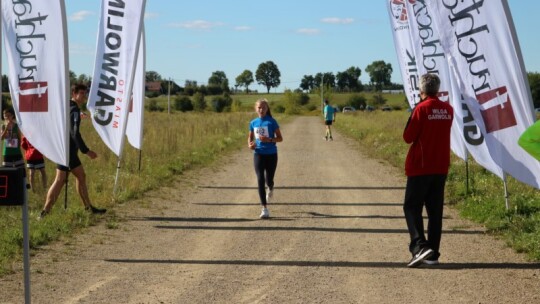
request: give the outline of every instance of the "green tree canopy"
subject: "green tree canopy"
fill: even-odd
[[[534,106],[536,108],[540,107],[540,73],[536,72],[529,72],[527,74],[530,87]]]
[[[246,69],[241,74],[236,77],[236,85],[239,86],[245,87],[246,91],[246,93],[249,93],[249,89],[248,88],[250,84],[254,82],[253,73],[250,71]]]
[[[391,64],[381,60],[382,61],[375,61],[366,67],[365,71],[370,75],[370,81],[374,84],[377,91],[381,91],[384,85],[391,85],[391,75],[393,71]]]
[[[315,86],[315,80],[313,76],[311,75],[304,75],[301,81],[300,88],[301,89],[304,91],[310,92]]]
[[[342,72],[338,72],[336,76],[337,84],[338,89],[342,91],[357,92],[361,91],[362,86],[359,79],[361,74],[361,69],[357,67],[352,66],[346,70]]]
[[[280,86],[280,78],[281,74],[276,64],[271,61],[266,62],[262,63],[258,66],[256,73],[256,77],[257,83],[266,86],[267,90],[267,93],[269,93],[270,89]]]
[[[160,81],[162,81],[162,78],[160,74],[154,71],[147,71],[145,75],[145,78],[147,82]]]

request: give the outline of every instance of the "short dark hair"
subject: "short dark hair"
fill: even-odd
[[[72,94],[77,93],[81,91],[87,91],[88,89],[86,85],[84,84],[73,84],[71,87],[71,92]]]
[[[437,74],[427,73],[429,74],[425,74],[420,77],[420,84],[419,86],[420,92],[424,93],[429,96],[435,96],[439,92],[440,84],[440,80]]]
[[[326,98],[324,101],[325,104],[328,104],[329,102]]]

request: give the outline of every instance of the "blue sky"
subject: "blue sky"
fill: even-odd
[[[385,0],[273,0],[262,3],[245,0],[147,0],[145,23],[147,39],[147,71],[156,71],[165,78],[171,78],[183,86],[185,80],[194,80],[201,84],[205,84],[213,71],[224,71],[232,87],[237,76],[247,68],[254,73],[260,63],[270,60],[276,63],[281,72],[281,86],[273,91],[281,92],[284,88],[297,89],[304,75],[314,75],[319,72],[341,72],[352,66],[358,66],[362,71],[361,79],[364,84],[370,81],[364,67],[376,60],[383,60],[393,65],[392,82],[402,83],[393,43]],[[92,74],[95,52],[96,34],[101,0],[66,0],[70,55],[70,69],[77,74]],[[540,0],[508,0],[520,43],[527,71],[540,71],[540,38],[538,34]],[[254,83],[249,89],[266,90]],[[3,75],[7,70],[7,66],[3,64]]]

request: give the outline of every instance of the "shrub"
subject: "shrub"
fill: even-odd
[[[174,103],[174,109],[180,111],[185,112],[189,111],[193,111],[194,107],[192,102],[190,98],[186,96],[178,96],[180,97],[176,97]]]
[[[353,94],[349,99],[349,105],[353,106],[356,109],[363,109],[365,108],[367,104],[365,96],[362,94]]]
[[[202,112],[206,109],[207,105],[203,94],[199,92],[198,92],[193,95],[193,106],[195,111]]]

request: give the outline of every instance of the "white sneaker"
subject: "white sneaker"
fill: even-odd
[[[270,203],[270,199],[274,198],[273,197],[273,189],[271,188],[267,188],[267,192],[266,197],[267,203]]]
[[[263,206],[260,216],[261,219],[269,218],[269,213],[268,208],[264,207]]]

